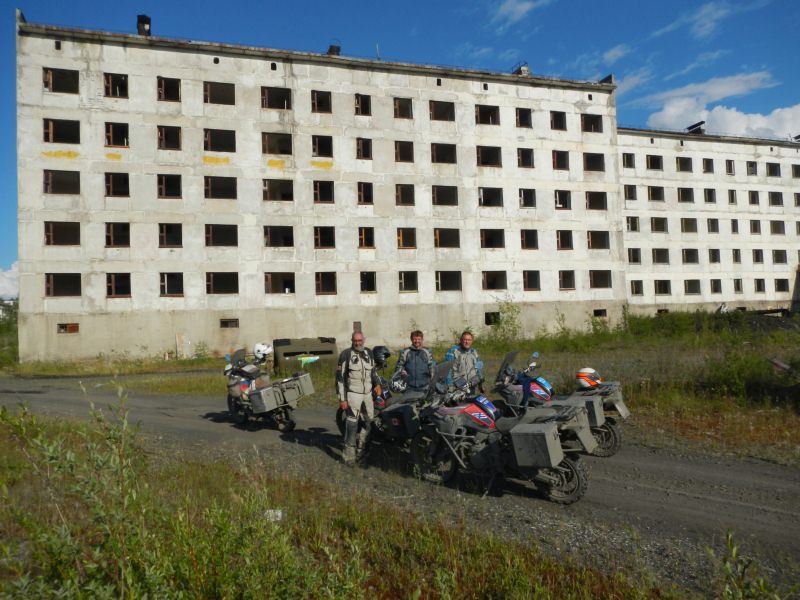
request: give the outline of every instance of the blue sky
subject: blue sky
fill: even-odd
[[[389,3],[345,0],[334,2],[210,1],[124,0],[102,3],[79,0],[0,0],[5,34],[0,37],[0,285],[0,295],[16,295],[17,232],[16,227],[15,55],[14,8],[20,8],[29,22],[129,33],[134,33],[137,13],[151,15],[153,35],[324,53],[330,43],[340,43],[344,55],[509,72],[519,61],[527,61],[533,74],[579,80],[597,80],[612,72],[617,81],[618,123],[622,126],[680,130],[699,120],[706,120],[709,132],[785,139],[800,134],[800,0],[767,0],[655,1],[643,0],[462,0],[455,2],[408,0]]]

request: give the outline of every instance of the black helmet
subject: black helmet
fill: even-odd
[[[388,359],[392,354],[392,351],[388,347],[384,346],[375,346],[372,351],[375,362],[375,365],[379,368],[385,367]]]

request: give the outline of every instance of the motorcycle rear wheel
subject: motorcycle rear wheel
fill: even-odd
[[[559,504],[568,505],[578,501],[585,495],[588,487],[588,470],[586,464],[577,456],[573,457],[567,456],[554,468],[546,469],[547,473],[558,478],[559,483],[552,485],[537,483],[546,499]]]
[[[598,446],[592,454],[599,457],[609,457],[614,455],[619,451],[622,441],[622,435],[618,425],[612,420],[607,419],[603,426],[590,428],[598,444]]]
[[[276,411],[274,418],[278,430],[283,433],[288,433],[295,429],[296,423],[292,416],[293,409],[290,407],[286,407],[286,408]]]
[[[344,436],[345,432],[346,412],[342,409],[338,407],[336,414],[335,420],[336,420],[337,427],[341,435]]]
[[[411,442],[411,455],[414,466],[415,474],[419,477],[433,483],[442,484],[446,483],[453,479],[459,465],[444,441],[437,435],[421,430],[414,437]]]

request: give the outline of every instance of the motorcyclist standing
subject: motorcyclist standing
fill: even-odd
[[[472,346],[474,338],[472,333],[468,331],[464,331],[460,337],[460,343],[451,347],[445,354],[445,361],[454,361],[451,369],[447,377],[447,382],[448,386],[452,385],[454,381],[462,377],[469,383],[471,388],[476,388],[483,393],[484,389],[483,384],[484,379],[481,370],[482,362],[476,349]]]
[[[431,380],[436,364],[431,350],[423,346],[423,333],[419,329],[410,333],[411,345],[401,352],[394,370],[393,378],[399,374],[404,377],[407,385],[407,390],[411,392],[425,392]]]

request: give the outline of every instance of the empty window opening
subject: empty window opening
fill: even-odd
[[[479,187],[478,192],[479,206],[490,207],[503,207],[503,188],[485,187]]]
[[[489,146],[477,146],[476,150],[477,160],[477,166],[485,166],[498,167],[502,166],[501,151],[501,147]]]
[[[268,109],[291,110],[292,106],[292,94],[291,89],[279,87],[269,87],[261,86],[261,107]]]
[[[434,163],[456,164],[457,160],[457,152],[455,144],[435,143],[431,143],[431,161]]]
[[[686,233],[697,233],[698,229],[697,218],[681,218],[681,232]]]
[[[671,284],[670,280],[654,280],[654,291],[655,295],[671,295]]]
[[[160,296],[165,297],[182,297],[184,294],[183,273],[177,272],[165,272],[160,274]]]
[[[536,291],[540,290],[540,272],[537,270],[523,270],[523,287],[524,291]]]
[[[792,178],[800,178],[800,164],[793,164],[792,167]]]
[[[204,93],[204,103],[211,104],[235,105],[235,84],[229,83],[213,82],[205,81],[203,85]]]
[[[750,233],[753,234],[760,234],[761,232],[761,224],[759,220],[750,220]]]
[[[520,233],[521,235],[521,249],[526,250],[533,250],[538,249],[538,231],[534,229],[522,229]]]
[[[653,264],[670,264],[669,249],[665,248],[652,248],[652,260]]]
[[[237,199],[237,179],[234,177],[204,176],[204,189],[205,198],[210,199]]]
[[[572,231],[568,230],[556,230],[556,245],[558,250],[573,250],[573,240]]]
[[[104,73],[104,94],[106,97],[119,98],[128,98],[128,76],[125,74]]]
[[[44,221],[44,233],[45,245],[55,245],[76,246],[80,245],[80,222],[66,222]]]
[[[651,201],[664,201],[664,188],[661,186],[648,186],[648,199]]]
[[[293,181],[284,179],[263,179],[263,201],[293,201]]]
[[[623,168],[635,168],[635,155],[632,153],[623,153],[622,157],[623,159]]]
[[[373,205],[373,184],[370,182],[357,182],[357,203],[360,205]]]
[[[43,170],[43,192],[49,194],[80,194],[80,171]]]
[[[712,294],[722,294],[722,288],[721,279],[710,279],[710,290]]]
[[[130,223],[114,222],[105,223],[105,247],[130,247]]]
[[[79,323],[57,323],[57,334],[64,334],[79,333]]]
[[[291,226],[266,225],[263,229],[264,235],[265,247],[294,247],[294,242],[293,227]]]
[[[701,293],[701,284],[699,279],[684,280],[684,293],[687,295],[697,295]]]
[[[395,197],[396,205],[401,206],[413,206],[415,203],[415,190],[413,184],[396,184],[395,189]]]
[[[757,163],[754,161],[747,161],[746,164],[746,169],[747,175],[752,176],[758,175],[757,174]]]
[[[291,272],[265,272],[265,294],[295,294],[295,273]]]
[[[262,154],[292,155],[292,135],[287,133],[263,132],[262,135]]]
[[[413,142],[409,141],[395,141],[395,162],[414,162],[414,155]]]
[[[766,162],[767,174],[768,177],[781,177],[781,167],[779,163],[772,163],[768,162],[767,164]]]
[[[608,206],[606,192],[598,192],[586,192],[586,208],[589,210],[607,210]]]
[[[688,157],[676,157],[676,170],[679,172],[692,172],[693,169],[692,164],[692,159]]]
[[[587,245],[588,249],[610,249],[610,233],[607,231],[587,231]]]
[[[522,128],[532,128],[532,110],[528,108],[516,108],[516,126]]]
[[[734,292],[737,293],[742,293],[743,286],[742,285],[742,279],[740,278],[737,278],[733,279],[734,288]]]
[[[314,249],[331,249],[335,248],[335,228],[331,226],[314,226]]]
[[[521,208],[536,208],[536,190],[531,188],[519,188],[518,192],[519,198],[519,204]]]
[[[725,161],[726,167],[726,174],[729,175],[734,175],[735,173],[734,161],[732,160],[727,160]]]
[[[131,297],[131,278],[130,273],[107,273],[106,275],[107,297],[112,298],[127,297]]]
[[[517,151],[518,163],[518,167],[523,168],[534,168],[534,150],[531,148],[518,148]]]
[[[429,106],[430,120],[447,121],[455,121],[455,105],[453,102],[439,101],[435,101],[431,100]]]
[[[167,126],[159,125],[157,128],[157,146],[159,149],[176,150],[181,150],[181,128],[176,126]]]
[[[678,188],[677,190],[678,202],[686,203],[690,203],[694,202],[693,188]]]
[[[238,279],[238,272],[208,272],[206,275],[206,294],[238,294],[239,290]]]
[[[411,249],[416,248],[416,228],[397,228],[397,245],[399,249]]]
[[[737,203],[737,195],[736,190],[728,190],[728,200],[729,204],[734,205]]]
[[[571,192],[568,190],[555,190],[554,194],[555,202],[555,209],[560,210],[571,210]]]
[[[610,270],[589,270],[589,284],[591,289],[604,289],[612,287],[612,276]]]
[[[358,234],[358,247],[362,249],[375,249],[375,244],[374,227],[359,227]]]
[[[394,100],[394,117],[400,119],[413,119],[413,106],[411,98],[395,97]]]
[[[159,77],[157,79],[157,99],[160,101],[168,101],[179,102],[181,99],[181,80],[176,78]]]
[[[629,232],[640,232],[639,217],[631,216],[626,216],[626,230]]]
[[[418,291],[418,275],[416,271],[400,271],[398,274],[398,290],[401,292],[414,292]]]
[[[559,270],[559,290],[575,290],[575,275],[573,270]]]
[[[224,318],[220,320],[220,328],[226,328],[239,329],[239,318]]]
[[[105,173],[105,195],[108,197],[129,197],[130,186],[129,185],[129,173]]]
[[[607,313],[607,309],[594,309],[593,312],[593,317],[596,318],[607,318],[608,314]]]
[[[335,199],[334,194],[334,181],[313,181],[313,200],[315,204],[330,203],[334,203]]]
[[[482,271],[482,289],[487,290],[503,290],[507,289],[507,275],[505,271]]]
[[[714,173],[714,163],[713,159],[707,158],[703,158],[702,161],[703,173]]]
[[[739,249],[732,249],[732,262],[736,264],[742,263],[741,262],[741,250]]]
[[[355,115],[364,116],[371,116],[371,96],[362,94],[355,94],[354,103]]]
[[[105,146],[124,147],[129,147],[129,127],[127,123],[119,123],[105,122]]]
[[[496,311],[491,312],[484,312],[484,324],[487,326],[497,325],[500,321],[500,313]]]
[[[178,223],[159,223],[159,247],[166,248],[177,248],[182,247],[182,224]]]
[[[630,288],[631,292],[630,292],[632,296],[642,296],[644,292],[643,291],[644,287],[643,286],[643,280],[630,280]]]
[[[460,248],[460,231],[456,228],[434,228],[434,246],[437,248]]]
[[[716,203],[716,189],[706,188],[704,190],[704,199],[705,203]]]
[[[749,200],[749,204],[752,205],[757,205],[760,203],[759,192],[755,190],[750,190],[748,193]]]
[[[768,193],[769,205],[772,206],[783,206],[783,193],[781,192],[772,191]]]
[[[448,186],[434,185],[432,188],[432,204],[439,206],[458,206],[458,190],[457,186]]]
[[[205,246],[222,246],[233,247],[238,245],[238,233],[236,225],[222,224],[205,224]]]
[[[632,184],[625,184],[624,187],[624,200],[637,200],[637,186]]]
[[[360,274],[360,291],[363,293],[371,293],[377,291],[376,276],[376,272],[372,271],[361,271]]]
[[[566,113],[562,111],[550,111],[550,124],[552,130],[567,130]]]
[[[317,272],[315,275],[315,290],[317,295],[333,295],[337,293],[337,287],[336,272]]]
[[[633,264],[641,264],[641,248],[628,248],[627,253],[628,259],[628,263]]]
[[[781,278],[782,279],[775,279],[774,283],[776,292],[789,292],[789,280]]]
[[[717,218],[708,218],[707,221],[707,227],[708,233],[719,233],[719,222]]]
[[[460,291],[462,286],[461,279],[461,271],[436,271],[435,277],[436,283],[436,291]]]
[[[53,143],[80,144],[80,121],[75,120],[43,119],[43,136],[44,142]]]
[[[182,198],[182,179],[181,175],[173,174],[157,174],[157,193],[159,198],[166,199]]]
[[[659,155],[646,155],[646,168],[649,170],[663,170],[663,157]]]
[[[371,160],[373,156],[372,153],[372,140],[367,138],[356,138],[356,159]]]
[[[757,293],[764,293],[766,288],[765,283],[765,279],[761,278],[756,278],[754,281],[754,291]]]
[[[554,170],[569,170],[569,151],[552,150],[552,162]]]
[[[683,264],[699,264],[699,253],[698,249],[690,248],[682,249],[682,260]]]
[[[209,129],[204,129],[204,150],[216,152],[236,152],[236,143],[235,130]]]
[[[332,113],[332,101],[331,92],[328,91],[312,90],[311,95],[312,112],[317,113]]]
[[[709,249],[708,251],[709,259],[709,263],[714,264],[721,262],[721,254],[719,249]]]
[[[475,105],[475,120],[476,124],[491,125],[500,125],[500,111],[498,106],[480,105]]]
[[[770,222],[770,233],[774,235],[785,235],[785,223],[782,221],[774,220]]]
[[[583,153],[584,163],[584,170],[598,172],[605,171],[604,160],[604,155],[599,153]]]
[[[45,296],[50,297],[81,296],[81,277],[80,273],[45,273]]]
[[[77,94],[79,91],[79,72],[74,70],[47,68],[43,68],[43,86],[45,90],[52,92]]]
[[[666,217],[651,217],[651,232],[656,233],[668,233],[668,221]]]
[[[585,114],[581,114],[581,124],[583,132],[599,132],[603,132],[602,115]]]
[[[786,250],[781,249],[779,250],[772,250],[772,262],[775,264],[788,264],[788,255]]]

